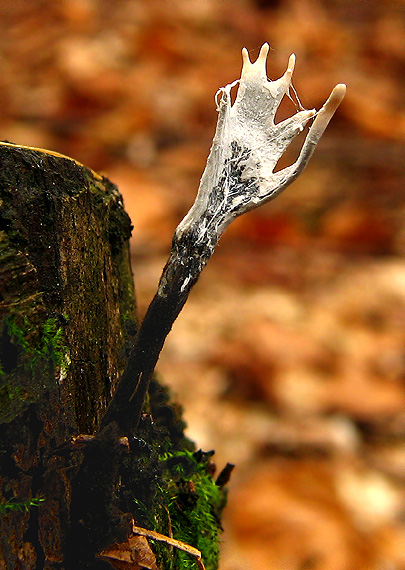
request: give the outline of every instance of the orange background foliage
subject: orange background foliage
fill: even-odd
[[[405,123],[401,86],[404,69],[403,1],[399,0],[116,0],[24,0],[0,3],[0,134],[4,140],[60,151],[107,175],[121,190],[134,225],[132,252],[140,314],[146,310],[167,256],[174,229],[194,199],[216,123],[214,96],[217,89],[239,77],[243,46],[254,60],[264,40],[271,44],[267,74],[274,80],[284,72],[290,52],[297,54],[294,85],[305,108],[320,107],[336,82],[347,82],[347,96],[320,143],[306,172],[276,201],[239,219],[230,227],[170,334],[157,369],[184,406],[190,434],[203,449],[215,448],[218,466],[227,461],[236,463],[225,524],[221,570],[404,570],[404,387],[405,263],[403,139]],[[279,120],[296,110],[288,100],[279,111]],[[293,145],[284,162],[293,161],[298,145]]]

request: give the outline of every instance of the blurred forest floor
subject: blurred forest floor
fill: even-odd
[[[264,40],[271,44],[267,74],[274,80],[284,72],[290,52],[298,54],[294,85],[305,108],[320,107],[336,82],[348,83],[347,97],[325,133],[306,172],[283,195],[269,205],[238,220],[229,228],[169,337],[157,369],[184,407],[190,435],[204,450],[215,448],[219,468],[228,460],[238,465],[230,485],[221,570],[405,570],[404,482],[405,380],[405,289],[404,112],[402,107],[405,43],[403,23],[404,2],[400,0],[243,0],[23,0],[11,2],[0,1],[0,137],[13,142],[60,151],[103,173],[119,186],[134,224],[132,252],[140,315],[144,312],[154,292],[170,248],[172,232],[193,201],[210,146],[216,122],[214,96],[218,88],[240,77],[240,49],[246,46],[254,60]],[[296,111],[288,100],[279,111],[279,120]],[[298,149],[295,144],[285,161],[292,161]]]

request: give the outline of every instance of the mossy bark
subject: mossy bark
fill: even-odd
[[[0,570],[96,570],[111,567],[108,546],[131,539],[132,523],[167,535],[174,529],[178,538],[201,550],[207,570],[217,569],[220,516],[226,497],[223,487],[229,476],[229,465],[215,482],[211,453],[195,452],[194,444],[185,437],[179,409],[170,403],[167,391],[153,378],[149,386],[148,397],[136,433],[123,434],[118,422],[103,422],[103,416],[126,365],[137,334],[134,291],[129,256],[131,225],[118,190],[111,182],[72,160],[52,152],[0,142]],[[156,552],[159,570],[197,567],[189,555],[160,546]]]
[[[126,353],[136,333],[135,300],[129,257],[130,220],[124,210],[121,195],[111,182],[70,159],[42,151],[1,143],[0,150],[0,453],[1,478],[0,501],[4,508],[0,523],[0,568],[50,568],[63,560],[63,542],[69,522],[70,482],[80,457],[56,452],[73,436],[81,433],[94,433],[126,363]],[[38,497],[47,497],[39,506],[30,506],[30,501]]]

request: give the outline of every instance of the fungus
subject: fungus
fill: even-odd
[[[136,431],[150,379],[166,337],[187,299],[189,293],[212,254],[222,234],[233,219],[273,199],[297,178],[307,164],[319,140],[345,94],[346,87],[343,83],[336,86],[320,111],[302,109],[276,125],[274,119],[282,98],[289,94],[296,55],[290,56],[286,72],[276,81],[267,80],[266,67],[269,45],[265,42],[256,61],[252,63],[246,49],[242,50],[243,67],[240,79],[220,89],[217,94],[218,124],[211,149],[194,204],[176,229],[169,258],[163,270],[157,292],[148,309],[140,328],[135,345],[129,357],[127,366],[102,422],[102,427],[115,420],[125,436]],[[274,173],[275,167],[289,145],[311,120],[313,120],[297,160],[291,165]],[[231,97],[231,91],[238,84],[238,91],[233,104]]]

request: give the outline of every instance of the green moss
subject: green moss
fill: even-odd
[[[51,357],[56,366],[62,366],[66,350],[63,344],[63,328],[59,319],[51,317],[47,319],[41,324],[36,326],[31,324],[26,316],[22,317],[9,317],[7,320],[8,333],[13,343],[18,344],[29,357],[26,364],[32,369],[37,364],[38,360],[44,357]],[[63,316],[64,320],[67,317]]]
[[[20,399],[22,398],[21,389],[17,387],[10,386],[9,384],[4,384],[0,389],[0,400],[4,398],[9,400]]]
[[[46,499],[37,497],[28,500],[22,501],[16,501],[15,498],[9,500],[0,504],[0,516],[5,516],[9,513],[19,511],[23,511],[27,512],[30,508],[39,506],[41,502],[42,502]]]
[[[0,423],[12,421],[15,417],[24,411],[28,405],[39,400],[44,392],[55,387],[56,383],[55,371],[59,368],[60,374],[64,374],[68,359],[68,351],[64,344],[64,335],[63,328],[66,318],[62,316],[46,318],[46,314],[41,303],[34,302],[31,306],[19,307],[1,321],[0,332],[2,340],[0,347],[2,351],[0,355],[2,372],[0,376]]]
[[[207,570],[214,570],[218,569],[219,541],[221,531],[220,516],[226,501],[226,490],[216,485],[213,476],[214,465],[211,461],[212,453],[173,450],[173,445],[167,438],[163,440],[155,426],[155,432],[150,432],[149,444],[143,439],[135,439],[131,445],[133,453],[128,454],[124,459],[125,467],[121,472],[121,485],[118,493],[120,509],[124,512],[132,512],[137,525],[157,532],[164,536],[170,536],[200,550]],[[160,570],[198,570],[197,561],[192,555],[158,541],[152,542]]]
[[[154,529],[161,534],[169,536],[171,531],[174,538],[195,547],[201,551],[206,570],[214,570],[218,568],[220,523],[219,515],[224,503],[224,491],[216,485],[211,473],[210,453],[194,452],[182,452],[168,453],[161,457],[161,467],[163,471],[162,483],[156,495],[154,509],[155,516]],[[155,550],[160,563],[165,570],[193,570],[198,568],[196,561],[191,555],[177,549],[173,549],[172,553],[168,555],[168,549],[164,544],[156,543]]]

